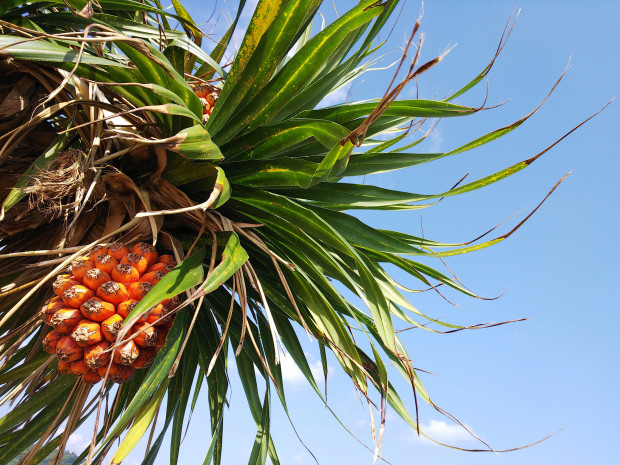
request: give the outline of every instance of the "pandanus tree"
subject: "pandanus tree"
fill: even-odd
[[[355,215],[358,210],[394,211],[427,208],[442,199],[485,187],[530,166],[542,153],[481,179],[457,185],[445,192],[422,195],[353,182],[348,178],[397,170],[457,155],[497,139],[519,127],[531,114],[443,154],[411,151],[429,133],[421,131],[438,118],[470,116],[482,109],[453,103],[487,76],[495,59],[457,92],[438,100],[398,99],[401,90],[443,59],[420,60],[419,21],[414,26],[402,60],[394,64],[394,78],[375,99],[316,108],[325,97],[369,71],[379,47],[378,35],[390,21],[400,2],[363,0],[326,27],[314,23],[321,0],[261,0],[236,51],[230,41],[246,2],[240,1],[236,16],[219,41],[207,43],[199,27],[177,0],[169,10],[157,0],[48,0],[33,3],[5,0],[0,5],[0,400],[6,413],[0,421],[0,465],[20,457],[20,463],[35,464],[56,450],[59,463],[70,434],[90,417],[98,419],[92,443],[74,463],[99,463],[110,453],[118,464],[151,428],[145,463],[153,463],[166,433],[171,431],[170,462],[176,464],[186,416],[201,394],[209,401],[211,438],[205,448],[205,463],[220,463],[230,364],[236,365],[257,431],[248,463],[280,462],[269,430],[272,401],[287,407],[279,358],[286,351],[319,397],[323,398],[298,338],[309,337],[318,345],[323,362],[330,351],[363,398],[377,397],[382,412],[389,406],[420,433],[416,403],[423,401],[449,416],[430,399],[396,330],[402,324],[436,332],[469,329],[420,312],[402,293],[407,290],[386,271],[395,267],[435,293],[448,288],[475,298],[479,297],[447,274],[421,262],[473,251],[504,241],[524,222],[498,236],[465,243],[446,243],[367,225]],[[401,374],[413,389],[401,398],[388,378],[388,369]],[[223,58],[231,49],[235,57],[230,63]]]

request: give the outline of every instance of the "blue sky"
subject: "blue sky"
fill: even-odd
[[[453,451],[417,438],[407,425],[390,412],[383,442],[383,457],[394,464],[474,464],[478,465],[614,463],[619,400],[618,339],[615,332],[620,322],[614,296],[618,276],[618,157],[620,118],[618,101],[523,172],[485,189],[446,200],[428,210],[364,215],[364,219],[379,227],[421,234],[421,223],[425,237],[448,242],[470,240],[516,212],[532,210],[560,177],[570,171],[571,175],[527,224],[508,240],[492,248],[447,260],[451,270],[468,286],[483,296],[494,297],[508,290],[498,301],[479,301],[453,293],[448,295],[461,307],[451,306],[433,293],[415,294],[410,301],[428,314],[455,323],[468,324],[528,317],[528,321],[485,330],[438,335],[416,330],[402,337],[417,367],[435,373],[422,378],[434,401],[453,414],[497,449],[520,447],[565,427],[548,441],[526,450],[496,455]],[[533,109],[545,96],[571,59],[571,68],[556,91],[538,113],[516,131],[477,150],[427,165],[365,179],[381,186],[420,193],[442,192],[467,172],[473,180],[533,156],[618,94],[620,1],[530,1],[517,1],[521,14],[510,39],[489,77],[488,105],[509,101],[499,108],[468,117],[442,121],[420,151],[445,151],[518,119]],[[512,1],[470,1],[425,2],[421,31],[425,34],[422,62],[457,44],[444,61],[419,79],[420,98],[447,95],[473,78],[490,60],[513,5]],[[372,463],[372,455],[339,425],[285,359],[286,389],[291,417],[301,438],[322,465]],[[235,369],[231,369],[231,407],[225,420],[225,464],[247,463],[255,431]],[[359,401],[350,383],[332,358],[328,389],[329,404],[360,441],[372,447],[367,406]],[[283,464],[309,464],[314,462],[296,437],[282,409],[275,406],[272,421],[273,437]],[[207,399],[199,405],[182,448],[181,464],[201,463],[209,442]],[[421,408],[421,426],[437,439],[466,447],[478,447],[463,431],[429,408]],[[419,12],[421,2],[409,1],[384,50],[394,52],[384,57],[384,66],[397,58]],[[368,73],[352,93],[355,100],[379,97],[393,71]],[[214,7],[190,0],[187,8],[197,21],[206,23]],[[475,106],[484,101],[484,85],[459,99],[458,103]],[[216,34],[226,22],[228,3],[219,2],[209,25],[219,18]],[[318,361],[318,346],[306,340],[309,360]],[[329,21],[335,17],[333,3],[326,1],[321,9]],[[163,450],[156,464],[167,464],[167,450]],[[81,439],[76,434],[68,446],[78,448]],[[415,86],[406,89],[402,97],[413,98]],[[352,2],[336,1],[340,13]],[[509,223],[515,225],[527,213],[522,213]],[[333,103],[346,94],[340,93],[330,98]],[[139,463],[138,453],[126,463]]]

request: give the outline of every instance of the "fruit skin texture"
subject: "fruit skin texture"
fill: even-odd
[[[120,365],[132,365],[134,361],[138,358],[139,354],[139,350],[133,340],[131,340],[126,343],[118,347],[114,350],[113,361]]]
[[[58,342],[66,335],[56,330],[51,330],[45,337],[43,341],[43,350],[48,353],[55,354],[57,353],[57,348]]]
[[[150,347],[154,345],[158,340],[158,329],[154,326],[150,326],[147,322],[142,323],[138,322],[133,327],[134,334],[136,334],[134,341],[138,346],[143,347]]]
[[[82,319],[76,326],[71,334],[72,339],[81,347],[87,347],[101,342],[103,338],[100,325],[96,322],[86,319]]]
[[[113,304],[104,301],[96,297],[93,297],[83,304],[80,308],[83,317],[95,321],[103,321],[115,314],[116,310]]]
[[[72,308],[59,308],[53,315],[50,320],[51,325],[53,326],[55,330],[64,334],[70,334],[78,322],[82,319],[82,315],[79,310]]]
[[[108,362],[98,368],[97,371],[98,375],[103,378],[107,375],[107,379],[114,382],[120,382],[121,376],[126,369],[124,366],[113,363],[108,367]]]
[[[71,362],[67,362],[61,361],[59,359],[58,366],[58,373],[61,374],[70,374],[71,372]]]
[[[117,305],[122,302],[129,299],[129,294],[124,284],[111,281],[107,281],[100,286],[97,290],[97,295],[102,299],[115,305]]]
[[[94,292],[90,289],[82,285],[78,284],[72,286],[65,290],[62,294],[62,298],[65,304],[69,306],[74,308],[78,308],[84,303],[94,296]]]
[[[69,274],[59,275],[53,285],[54,297],[45,302],[39,314],[45,324],[55,327],[43,338],[43,349],[59,358],[58,373],[78,376],[86,383],[95,384],[103,379],[118,383],[124,383],[130,379],[135,369],[148,368],[154,361],[160,348],[164,346],[174,315],[169,312],[180,303],[180,298],[166,299],[144,314],[128,330],[123,341],[117,341],[117,336],[124,320],[138,302],[177,264],[171,255],[158,255],[156,249],[149,244],[139,243],[129,247],[121,243],[95,247],[88,255],[79,258],[72,263]]]
[[[83,348],[76,343],[71,336],[65,335],[57,343],[55,352],[59,360],[67,362],[73,362],[82,359],[83,355]]]
[[[84,351],[84,360],[86,365],[91,369],[96,369],[105,364],[109,361],[110,357],[110,352],[105,351],[110,347],[110,343],[106,341],[103,341],[99,343],[88,347]]]
[[[104,337],[107,341],[112,342],[116,341],[117,334],[125,318],[116,312],[115,314],[108,318],[101,323],[101,330]]]

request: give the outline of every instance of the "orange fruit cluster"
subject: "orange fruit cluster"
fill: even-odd
[[[129,380],[135,369],[145,368],[151,365],[159,349],[165,345],[167,335],[174,318],[171,311],[181,303],[178,297],[165,300],[140,317],[125,336],[126,342],[117,341],[117,335],[124,320],[136,305],[177,263],[171,255],[159,255],[153,246],[140,242],[130,249],[123,243],[118,242],[107,246],[98,246],[85,256],[73,262],[70,273],[59,275],[53,285],[56,296],[46,301],[41,312],[42,321],[53,328],[43,340],[43,350],[57,356],[59,373],[79,376],[88,383],[97,383],[107,374],[107,379],[119,383]]]
[[[195,87],[194,91],[201,101],[203,108],[203,122],[206,122],[209,118],[211,114],[217,100],[219,96],[220,91],[217,87],[210,85],[201,85]]]

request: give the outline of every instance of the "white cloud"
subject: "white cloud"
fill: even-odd
[[[285,384],[288,386],[298,387],[307,386],[307,381],[304,375],[298,367],[292,357],[287,353],[281,353],[280,362],[282,373]],[[318,385],[324,382],[324,377],[322,364],[320,360],[309,362],[310,369]],[[333,377],[333,369],[334,367],[328,364],[328,378]]]
[[[291,385],[299,385],[305,383],[306,379],[300,369],[299,369],[290,355],[286,353],[281,354],[280,362],[282,373],[283,378],[286,384]]]
[[[320,361],[316,361],[309,364],[312,373],[314,377],[317,382],[324,382],[325,378],[323,367],[322,363]],[[328,364],[327,367],[328,374],[327,375],[330,380],[335,374],[333,366]]]
[[[443,141],[439,127],[435,127],[429,136],[429,152],[440,152],[442,145]]]
[[[355,426],[358,427],[365,427],[369,425],[369,422],[366,420],[362,419],[355,421]]]
[[[67,449],[74,451],[77,450],[81,451],[85,448],[90,444],[90,440],[79,433],[75,432],[69,436],[67,443]]]
[[[430,437],[437,441],[452,445],[459,443],[476,441],[476,439],[462,427],[458,424],[448,423],[442,420],[430,420],[429,422],[421,425],[421,431]],[[423,436],[418,437],[416,429],[410,428],[407,433],[407,439],[412,442],[416,442],[427,445],[433,445],[436,444]]]

